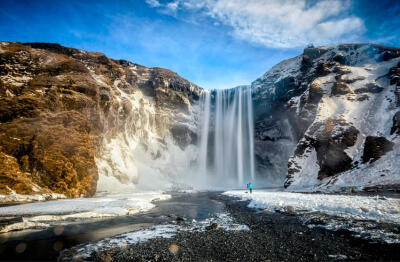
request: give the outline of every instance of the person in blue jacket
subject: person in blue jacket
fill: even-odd
[[[250,182],[248,185],[248,186],[250,193],[252,193],[253,187],[252,183]]]

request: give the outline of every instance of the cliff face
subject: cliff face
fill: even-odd
[[[68,197],[91,196],[98,190],[120,191],[133,185],[143,188],[171,188],[172,183],[188,183],[192,178],[198,155],[197,139],[200,88],[167,69],[149,68],[126,61],[109,59],[104,54],[83,51],[54,44],[0,42],[0,194],[63,194]],[[278,64],[251,85],[254,110],[255,160],[257,177],[293,190],[332,190],[349,185],[370,188],[377,185],[394,186],[400,184],[400,163],[397,159],[400,152],[400,49],[374,45],[360,44],[329,47],[306,48],[303,54]]]
[[[256,127],[262,127],[256,142],[256,147],[271,148],[281,157],[266,159],[271,167],[264,172],[274,172],[287,162],[287,174],[284,186],[294,190],[334,190],[345,186],[367,187],[377,185],[400,184],[399,165],[395,159],[400,150],[398,131],[398,123],[400,92],[399,73],[400,49],[366,44],[358,45],[342,45],[331,47],[305,48],[303,55],[284,61],[276,66],[252,84],[256,109]]]
[[[122,139],[127,136],[134,137],[135,148],[141,147],[145,153],[161,159],[164,149],[160,146],[158,152],[149,152],[149,142],[164,145],[171,143],[182,150],[197,141],[193,124],[192,104],[199,98],[199,88],[171,71],[159,68],[149,68],[121,60],[108,59],[104,54],[88,52],[52,44],[33,43],[29,44],[2,42],[0,46],[0,194],[20,193],[27,194],[60,193],[69,197],[90,196],[96,192],[98,175],[114,175],[127,167],[113,159],[112,142],[125,130]],[[120,181],[134,180],[135,174],[128,176],[121,173]],[[120,148],[129,147],[125,140],[119,149],[123,155],[130,152]]]

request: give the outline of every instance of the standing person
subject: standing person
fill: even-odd
[[[252,183],[250,182],[248,185],[250,191],[250,195],[252,193],[253,187]]]
[[[249,189],[249,184],[246,185],[247,189],[248,191]],[[247,192],[246,191],[246,193],[247,193]]]

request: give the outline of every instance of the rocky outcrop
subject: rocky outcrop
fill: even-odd
[[[355,145],[359,131],[354,126],[350,125],[343,119],[328,119],[328,120],[310,128],[310,133],[314,133],[316,139],[314,144],[317,154],[318,163],[320,167],[318,174],[318,179],[323,179],[352,168],[352,160],[345,151],[348,148]]]
[[[365,141],[363,155],[362,154],[362,159],[364,163],[369,162],[374,162],[386,153],[392,150],[394,146],[393,142],[389,141],[384,137],[382,137],[368,136]]]
[[[392,67],[389,72],[390,79],[390,83],[391,85],[395,85],[395,89],[394,91],[396,99],[396,105],[399,106],[400,106],[400,61],[397,65],[397,66]]]
[[[390,134],[394,134],[395,133],[400,134],[400,111],[398,111],[393,117],[393,122],[392,127],[390,133]]]
[[[352,91],[348,85],[344,82],[338,81],[336,82],[335,82],[332,88],[331,93],[332,96],[340,95],[344,95],[352,93]]]
[[[129,130],[142,139],[138,142],[146,146],[150,135],[149,130],[141,128],[140,124],[151,126],[161,141],[173,131],[173,138],[182,148],[195,141],[192,130],[181,127],[180,122],[185,120],[190,113],[192,103],[198,100],[200,89],[171,71],[159,68],[149,68],[123,60],[113,60],[100,53],[89,52],[61,46],[57,44],[35,43],[22,44],[18,43],[2,42],[0,52],[0,168],[1,194],[14,192],[24,194],[51,192],[63,194],[69,197],[90,196],[95,194],[99,171],[96,161],[104,144],[116,137],[129,122]]]
[[[352,168],[353,159],[347,154],[345,150],[350,147],[355,145],[359,131],[354,127],[341,118],[337,119],[331,118],[328,120],[314,123],[308,130],[303,139],[298,144],[294,153],[294,156],[289,159],[288,164],[288,175],[285,183],[285,187],[288,187],[297,176],[301,176],[303,167],[302,164],[303,160],[309,156],[310,152],[316,152],[316,161],[319,167],[319,170],[314,170],[317,174],[317,178],[321,180]]]

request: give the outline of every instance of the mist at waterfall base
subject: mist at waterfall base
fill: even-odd
[[[96,161],[99,171],[98,192],[128,192],[146,190],[173,190],[186,189],[209,190],[240,188],[246,188],[247,183],[252,182],[255,187],[271,186],[272,181],[264,171],[258,173],[255,162],[254,145],[254,121],[252,95],[251,88],[246,85],[232,89],[218,90],[203,90],[197,103],[192,104],[190,114],[183,117],[180,123],[188,126],[197,133],[197,142],[182,149],[176,144],[165,127],[160,134],[160,129],[156,119],[160,115],[153,100],[140,92],[128,94],[118,89],[121,107],[129,103],[132,108],[131,116],[123,123],[123,127],[117,135],[110,139],[104,141],[103,147]]]

